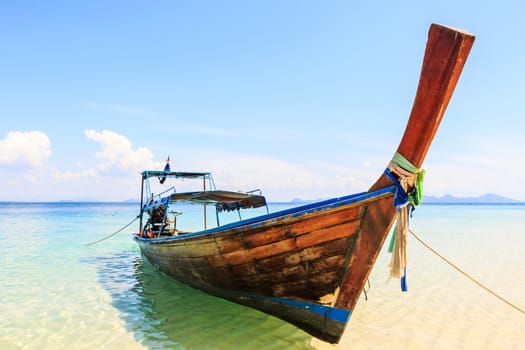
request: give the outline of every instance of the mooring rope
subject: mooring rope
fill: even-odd
[[[93,242],[85,244],[85,246],[90,246],[98,243],[110,238],[115,235],[119,233],[129,226],[134,222],[141,216],[139,215],[137,215],[133,220],[123,227],[115,232],[105,237]]]
[[[409,228],[409,232],[425,247],[437,256],[448,264],[480,287],[494,296],[505,303],[525,315],[525,310],[522,309],[499,295],[487,287],[465,272],[449,260],[443,256],[420,238],[414,231]]]

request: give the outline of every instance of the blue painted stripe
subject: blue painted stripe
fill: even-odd
[[[340,197],[330,199],[288,209],[247,219],[232,223],[202,231],[176,236],[157,238],[143,238],[135,236],[134,240],[152,243],[162,243],[168,241],[175,241],[188,238],[210,234],[243,226],[248,225],[253,228],[266,224],[266,221],[286,216],[298,217],[318,211],[330,210],[341,206],[365,201],[389,193],[395,193],[395,186],[389,186],[373,192],[366,192]]]
[[[269,300],[273,302],[290,306],[300,309],[307,310],[313,313],[318,314],[343,324],[346,324],[352,312],[348,310],[332,307],[314,303],[285,299],[273,297],[268,297],[250,293],[236,292],[240,295],[252,298],[264,300]]]

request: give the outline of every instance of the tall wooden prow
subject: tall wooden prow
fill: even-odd
[[[453,92],[474,41],[475,37],[466,31],[436,24],[432,24],[430,28],[419,82],[413,106],[407,126],[397,151],[416,167],[421,166],[451,98]],[[395,209],[391,202],[385,201],[380,201],[370,205],[361,227],[360,236],[356,245],[349,268],[342,279],[341,288],[335,306],[346,309],[353,309],[361,293],[382,246],[396,217]],[[391,181],[384,173],[368,191],[373,191],[391,185]]]

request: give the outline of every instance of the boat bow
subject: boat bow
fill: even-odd
[[[397,152],[405,158],[414,166],[419,168],[422,164],[443,117],[474,41],[475,37],[471,34],[463,30],[432,23],[430,27],[418,87],[410,116],[403,136],[398,147]],[[368,207],[367,215],[362,224],[361,233],[349,267],[344,277],[339,297],[335,305],[340,308],[353,309],[362,291],[382,246],[396,217],[396,210],[393,204],[385,201],[379,201]],[[392,185],[392,181],[383,173],[369,191]]]

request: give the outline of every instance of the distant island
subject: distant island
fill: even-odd
[[[488,193],[480,196],[458,197],[449,194],[442,196],[423,196],[423,204],[525,204],[525,202],[505,197],[495,194]],[[295,198],[289,203],[309,203],[321,200],[323,199],[312,200],[308,200],[299,198]]]
[[[440,197],[434,196],[423,196],[423,203],[430,204],[516,204],[525,203],[521,201],[505,197],[495,194],[489,194],[491,193],[475,197],[457,197],[448,194]]]

